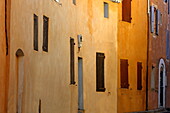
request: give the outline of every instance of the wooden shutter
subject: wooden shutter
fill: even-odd
[[[96,56],[96,91],[105,91],[104,80],[104,57],[105,59],[104,53],[97,53]]]
[[[121,59],[120,62],[120,67],[121,81],[121,88],[129,88],[128,77],[128,60],[124,59]]]
[[[33,41],[34,39],[34,45],[33,43],[34,49],[34,50],[38,51],[38,16],[34,14],[34,37]]]
[[[109,7],[108,3],[104,2],[104,17],[107,18],[109,17]]]
[[[76,0],[73,0],[73,4],[76,5]]]
[[[39,113],[41,113],[41,100],[39,100],[39,108],[38,109]]]
[[[154,33],[154,22],[155,18],[154,13],[154,6],[151,6],[150,9],[150,27],[151,33]]]
[[[131,15],[131,0],[123,0],[122,5],[122,20],[128,22],[132,23],[131,22],[131,18],[132,20]]]
[[[160,21],[160,15],[161,15],[159,10],[157,10],[156,13],[156,35],[159,35],[159,31]]]
[[[48,24],[49,18],[45,16],[43,16],[43,51],[49,52],[48,51]]]
[[[166,36],[166,58],[169,59],[170,57],[170,49],[169,44],[170,46],[169,42],[170,44],[169,37],[169,31],[167,31]]]
[[[168,14],[170,14],[170,0],[168,0]]]
[[[142,90],[142,63],[141,62],[137,62],[137,90]]]
[[[72,38],[70,38],[70,84],[75,84],[75,79],[74,66],[74,39]]]

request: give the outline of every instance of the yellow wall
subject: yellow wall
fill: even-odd
[[[141,111],[145,110],[145,97],[146,77],[146,69],[147,41],[147,0],[142,1],[138,0],[132,0],[132,21],[133,22],[129,23],[122,21],[122,4],[119,4],[119,8],[118,13],[119,11],[118,34],[118,83],[118,113],[128,112],[137,111]],[[129,67],[128,65],[129,75],[129,89],[122,89],[120,85],[120,59],[128,59]],[[142,72],[142,90],[137,91],[137,62],[142,62],[143,69]]]
[[[10,42],[11,46],[10,55],[10,67],[9,84],[8,113],[13,113],[16,111],[17,79],[17,58],[15,54],[18,49],[21,48],[25,54],[24,59],[24,74],[25,78],[24,82],[23,113],[34,113],[38,112],[38,102],[40,98],[42,102],[42,113],[77,113],[78,105],[78,99],[77,74],[78,57],[83,57],[84,95],[84,107],[86,113],[117,113],[117,20],[118,4],[104,0],[77,0],[77,4],[73,5],[71,0],[61,0],[61,5],[53,0],[43,0],[39,1],[35,0],[13,0],[11,3],[11,11]],[[96,92],[96,52],[101,52],[105,53],[105,82],[106,92]],[[69,53],[70,51],[70,37],[75,38],[75,69],[76,85],[70,85],[70,69],[69,71],[70,63]],[[49,52],[47,53],[42,51],[43,31],[43,15],[49,17]],[[39,38],[38,36],[39,44],[39,52],[33,50],[33,14],[38,15],[39,21]],[[103,9],[103,2],[105,1],[109,3],[109,18],[104,18]],[[83,45],[80,51],[78,51],[77,38],[78,33],[83,36]]]
[[[5,103],[6,105],[5,101],[6,95],[5,96],[6,89],[5,91],[6,84],[5,86],[6,82],[6,45],[5,30],[5,2],[4,0],[0,0],[0,113],[5,113]]]

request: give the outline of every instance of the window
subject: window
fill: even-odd
[[[169,0],[164,0],[165,3],[169,2],[167,1]]]
[[[75,80],[73,79],[75,79],[74,66],[74,39],[72,38],[70,38],[70,84],[75,84]]]
[[[107,18],[109,17],[109,7],[108,3],[104,2],[104,17]]]
[[[129,88],[128,77],[128,60],[124,59],[121,59],[120,62],[120,68],[121,82],[121,88],[127,88],[128,89]]]
[[[60,0],[55,0],[56,2],[60,2]]]
[[[38,110],[39,112],[37,113],[41,113],[41,100],[39,100],[39,106]]]
[[[137,90],[142,90],[142,63],[141,62],[137,62]]]
[[[34,14],[34,37],[33,41],[34,39],[34,45],[33,43],[34,49],[34,50],[38,51],[38,16]]]
[[[48,52],[48,24],[49,18],[45,16],[43,16],[43,48],[42,46],[43,50],[44,51]]]
[[[96,53],[96,91],[104,92],[105,91],[104,80],[104,57],[105,59],[104,53]]]
[[[132,18],[131,17],[131,0],[123,0],[122,5],[122,21],[125,21],[131,23]]]
[[[150,11],[150,23],[151,33],[158,35],[159,35],[159,28],[162,23],[162,13],[161,15],[160,10],[157,9],[153,6],[149,7],[151,8]]]
[[[170,14],[170,0],[168,0],[168,14]]]
[[[169,31],[167,31],[166,34],[166,59],[170,59],[170,46],[169,35]]]
[[[155,10],[154,6],[151,6],[150,9],[150,23],[151,29],[151,33],[154,33],[154,28],[155,22],[154,21],[155,19],[154,8]]]
[[[76,0],[73,0],[73,4],[76,5]]]
[[[161,14],[159,10],[156,10],[156,35],[159,35],[159,27],[161,23],[160,24],[161,20],[160,22],[161,18]]]

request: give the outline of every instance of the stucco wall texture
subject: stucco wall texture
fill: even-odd
[[[117,34],[118,4],[104,0],[78,0],[75,6],[71,0],[61,0],[61,5],[53,0],[13,0],[11,2],[10,37],[10,61],[9,84],[8,113],[12,113],[16,112],[17,101],[18,65],[19,61],[15,54],[19,48],[23,50],[24,54],[24,67],[22,71],[24,72],[24,83],[22,113],[34,113],[38,112],[39,106],[39,99],[41,99],[42,113],[77,113],[78,109],[78,61],[78,57],[82,57],[83,59],[84,104],[85,112],[90,113],[117,113],[117,38]],[[105,53],[105,82],[106,92],[96,92],[96,52],[101,52]],[[70,36],[75,39],[75,77],[76,85],[70,85]],[[49,51],[47,52],[42,51],[43,35],[43,15],[49,17]],[[38,47],[39,51],[33,51],[33,14],[38,15],[38,29],[39,27],[38,36]],[[103,11],[103,1],[109,3],[109,18],[104,18]],[[83,35],[83,43],[82,48],[78,51],[77,35]]]
[[[158,94],[159,84],[158,86],[159,80],[159,62],[161,58],[164,59],[165,64],[166,68],[166,74],[168,78],[168,85],[169,83],[169,69],[170,67],[169,62],[170,61],[166,60],[166,35],[168,28],[168,4],[161,0],[151,0],[150,3],[151,6],[155,6],[158,10],[159,9],[162,15],[162,23],[159,27],[159,34],[158,36],[150,32],[150,28],[149,31],[149,54],[148,71],[148,105],[148,109],[155,109],[159,108],[158,103]],[[155,88],[153,89],[151,88],[151,84],[152,78],[151,80],[152,72],[152,68],[155,67],[155,78],[154,82],[155,84]],[[168,101],[170,97],[169,96],[169,84],[166,88],[166,106],[167,108],[170,107],[170,105]],[[150,27],[150,22],[149,25]]]
[[[119,11],[118,9],[119,14],[118,27],[118,74],[118,113],[131,112],[140,111],[144,111],[146,106],[145,102],[146,86],[146,68],[147,48],[147,0],[132,0],[131,3],[131,15],[132,19],[131,23],[126,22],[122,20],[122,4],[119,5]],[[127,59],[129,64],[128,69],[129,73],[129,87],[130,88],[126,89],[121,88],[120,77],[120,59]],[[137,62],[142,62],[142,90],[137,90]]]
[[[4,0],[0,0],[0,32],[1,30],[0,35],[0,113],[5,113],[5,107],[6,109],[5,103],[6,94],[5,96],[6,89],[5,91],[6,87],[5,88],[6,84],[5,86],[6,82],[6,46],[5,31],[5,2]]]

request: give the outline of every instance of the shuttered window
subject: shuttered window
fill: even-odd
[[[170,0],[168,0],[168,14],[170,14]]]
[[[159,31],[160,21],[161,14],[159,10],[156,10],[156,35],[159,35]]]
[[[34,50],[38,51],[38,16],[34,14],[34,37],[33,41],[34,39],[34,45],[33,43]]]
[[[104,80],[104,60],[105,58],[104,53],[96,53],[96,91],[100,91],[103,92],[105,91]]]
[[[104,17],[107,18],[109,17],[109,7],[108,3],[104,2]]]
[[[137,90],[142,90],[142,63],[141,62],[137,62]]]
[[[70,38],[70,84],[75,84],[75,78],[74,65],[74,39],[72,38]]]
[[[151,6],[150,9],[150,27],[151,33],[154,33],[154,29],[155,19],[154,8],[155,10],[154,6]]]
[[[73,0],[73,4],[76,5],[76,0]]]
[[[38,110],[39,112],[37,113],[41,113],[41,100],[39,100],[39,106]]]
[[[48,52],[48,28],[49,18],[45,16],[43,16],[43,48],[42,46],[43,50],[44,51]]]
[[[166,34],[166,58],[169,59],[170,59],[170,46],[169,35],[169,31],[167,31]]]
[[[128,77],[128,60],[125,59],[121,59],[120,62],[120,71],[121,79],[120,77],[121,81],[121,88],[129,88]]]
[[[131,0],[123,0],[122,5],[122,21],[125,21],[131,23],[131,18],[132,20],[131,15]]]

